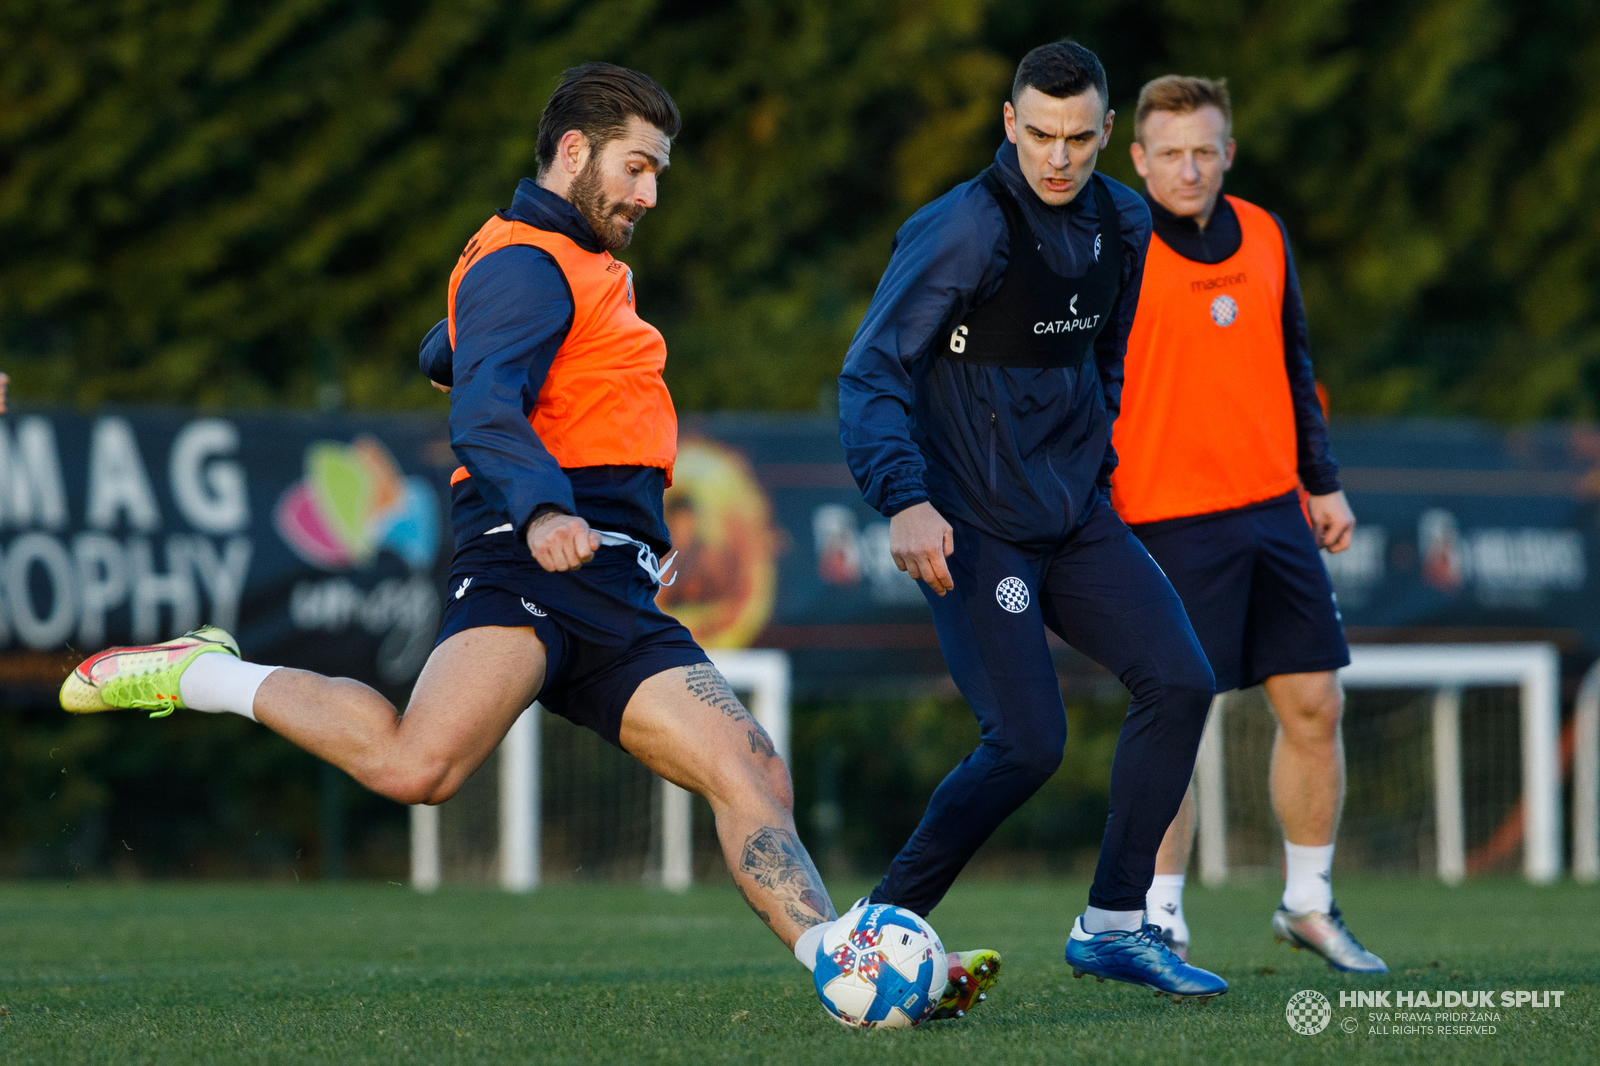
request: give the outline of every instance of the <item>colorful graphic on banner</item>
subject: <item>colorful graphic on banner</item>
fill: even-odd
[[[403,477],[388,449],[376,437],[360,436],[348,445],[334,441],[316,441],[305,450],[303,478],[284,491],[274,511],[274,524],[285,541],[302,560],[329,572],[368,566],[381,550],[391,550],[416,571],[433,564],[439,542],[438,503],[432,487],[421,477]]]
[[[776,552],[780,538],[773,525],[771,504],[741,453],[707,440],[691,438],[680,441],[672,488],[666,492],[665,512],[676,554],[673,569],[677,580],[662,588],[656,600],[663,609],[683,622],[704,647],[746,647],[772,617],[776,596]]]

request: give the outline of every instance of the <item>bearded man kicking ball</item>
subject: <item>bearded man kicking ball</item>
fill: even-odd
[[[667,352],[661,334],[636,313],[632,273],[610,253],[624,248],[656,196],[681,119],[671,96],[643,73],[593,62],[567,71],[540,119],[537,173],[468,243],[449,280],[447,316],[422,343],[422,369],[450,398],[451,443],[461,464],[451,479],[455,552],[439,639],[402,714],[375,690],[355,681],[242,661],[233,637],[211,626],[157,646],[110,649],[84,661],[62,686],[61,706],[77,714],[120,709],[233,712],[260,722],[384,796],[406,804],[439,804],[453,796],[534,700],[629,752],[659,775],[709,801],[729,869],[747,904],[809,969],[835,912],[821,879],[795,830],[789,774],[771,742],[685,628],[654,604],[670,542],[662,503],[676,457],[677,416],[662,377]],[[975,981],[954,971],[935,1016],[957,1014]]]

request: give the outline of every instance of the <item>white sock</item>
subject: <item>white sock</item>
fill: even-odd
[[[1282,901],[1285,908],[1298,913],[1313,911],[1328,913],[1332,907],[1331,868],[1335,848],[1334,844],[1319,846],[1296,845],[1285,840],[1286,878]]]
[[[200,655],[188,665],[180,677],[180,695],[186,708],[210,713],[232,712],[254,720],[253,702],[257,691],[268,675],[278,668],[245,662],[223,652],[210,652]]]
[[[1168,875],[1156,874],[1148,891],[1146,908],[1151,922],[1174,933],[1178,940],[1185,942],[1189,939],[1182,901],[1185,878],[1184,874]]]
[[[794,955],[808,970],[814,972],[818,948],[825,933],[835,923],[831,922],[824,922],[807,929],[799,936],[794,948]]]
[[[1083,927],[1088,934],[1094,935],[1110,931],[1137,931],[1143,923],[1145,911],[1141,910],[1123,911],[1104,910],[1091,905],[1086,907],[1082,920]]]

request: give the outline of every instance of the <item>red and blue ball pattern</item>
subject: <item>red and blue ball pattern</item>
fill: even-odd
[[[945,954],[935,932],[916,914],[889,904],[866,905],[849,913],[828,931],[819,947],[814,977],[817,992],[827,1012],[842,1024],[855,1028],[907,1028],[922,1022],[935,1008],[947,978]]]

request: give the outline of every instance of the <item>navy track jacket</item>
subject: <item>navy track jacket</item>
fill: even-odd
[[[457,339],[452,353],[445,320],[438,323],[421,343],[420,367],[432,380],[450,387],[451,448],[472,476],[452,489],[452,521],[457,547],[488,529],[510,523],[520,539],[531,519],[548,511],[580,515],[594,527],[630,534],[663,553],[671,548],[663,510],[665,471],[652,467],[599,466],[562,470],[528,422],[548,372],[571,327],[575,305],[564,275],[548,252],[530,245],[512,245],[488,254],[472,266],[457,289]],[[505,216],[568,237],[588,252],[603,250],[581,213],[568,201],[524,178]]]
[[[1004,278],[1010,250],[1006,221],[994,198],[974,178],[917,211],[899,230],[886,271],[846,356],[839,382],[841,436],[849,466],[867,502],[887,517],[929,499],[944,513],[1012,543],[1046,546],[1058,543],[1079,526],[1108,487],[1115,460],[1110,426],[1119,408],[1126,341],[1134,319],[1151,225],[1150,211],[1136,191],[1106,179],[1118,214],[1124,253],[1120,289],[1111,315],[1094,342],[1094,360],[1073,368],[1016,369],[960,363],[939,357],[946,337],[972,309],[995,294]],[[1050,268],[1066,278],[1083,277],[1093,265],[1099,220],[1094,196],[1088,186],[1067,205],[1052,208],[1037,197],[1019,170],[1016,147],[1007,140],[996,153],[997,169],[1019,204]],[[990,469],[990,447],[995,448],[995,483],[974,473]],[[996,425],[979,413],[996,412]]]

